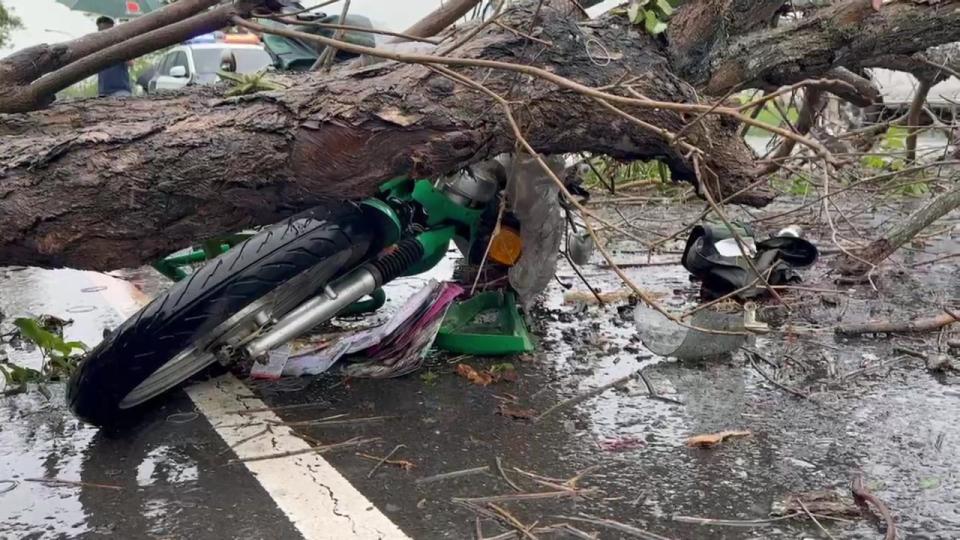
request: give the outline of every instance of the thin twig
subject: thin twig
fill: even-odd
[[[422,484],[451,479],[477,474],[488,473],[490,469],[489,466],[483,466],[474,468],[467,469],[425,477],[415,480],[415,484]]]
[[[242,463],[274,459],[289,457],[306,454],[321,454],[329,451],[366,444],[373,442],[380,441],[379,437],[365,439],[357,437],[343,442],[314,447],[271,454],[261,455],[235,459],[231,459],[227,464]]]
[[[503,478],[509,486],[513,489],[518,492],[524,492],[521,488],[508,477],[503,468],[501,459],[498,455],[495,460],[497,468]]]
[[[647,540],[672,540],[666,537],[640,529],[636,527],[609,519],[585,515],[581,517],[556,515],[556,518],[560,519],[583,522],[605,527],[639,538]]]
[[[796,512],[787,515],[770,518],[750,520],[735,520],[707,518],[691,516],[673,515],[672,520],[677,522],[710,526],[750,527],[766,526],[778,522],[793,519],[804,514],[800,512]]]
[[[553,45],[551,42],[538,38],[513,28],[498,21],[494,21],[494,24],[516,35],[527,39],[544,45],[548,47],[552,47]]]
[[[79,481],[59,479],[35,478],[27,478],[23,481],[47,484],[85,487],[89,487],[116,490],[123,490],[121,486],[105,484],[94,483]]]
[[[453,498],[452,502],[465,503],[482,504],[502,502],[528,501],[535,500],[584,497],[598,493],[597,488],[587,488],[585,489],[567,489],[545,492],[529,492],[470,498]]]
[[[529,526],[525,526],[515,517],[505,509],[492,503],[491,502],[488,506],[505,519],[521,533],[521,535],[526,537],[531,540],[537,540],[537,536],[533,535],[530,531],[536,524]]]
[[[394,37],[402,38],[406,40],[428,43],[436,45],[440,43],[440,40],[433,38],[420,37],[405,33],[341,24],[300,21],[295,20],[282,17],[277,17],[272,20],[286,24],[301,26],[310,26],[334,30],[338,30],[360,32],[383,35]]]
[[[680,405],[684,405],[683,401],[677,399],[662,395],[656,392],[652,385],[646,376],[642,368],[638,373],[638,375],[643,382],[647,389],[649,397],[666,402]]]
[[[488,26],[494,23],[498,18],[504,14],[502,9],[506,2],[501,2],[498,6],[496,12],[488,19],[478,24],[477,27],[472,30],[453,43],[449,47],[438,53],[438,56],[442,57],[446,56],[471,40]]]
[[[798,497],[796,501],[805,513],[817,526],[830,540],[836,540],[834,536],[823,526],[809,510],[800,498]]]
[[[329,69],[329,68],[338,52],[338,49],[332,45],[327,45],[310,70]],[[344,4],[338,22],[344,22],[349,11],[351,0],[344,0]],[[344,29],[337,29],[333,36],[333,41],[338,41],[342,39],[344,34]]]
[[[222,455],[234,450],[241,445],[252,440],[268,433],[271,431],[269,426],[254,434],[244,438],[234,443],[220,453]]]
[[[536,423],[540,421],[544,418],[558,410],[572,406],[587,400],[600,394],[610,389],[624,385],[634,378],[641,371],[639,369],[630,374],[595,388],[589,391],[584,393],[560,402],[550,407],[532,420]]]
[[[502,221],[506,206],[506,197],[502,195],[500,202],[496,222],[493,230],[490,235],[480,263],[477,270],[475,278],[471,287],[469,295],[473,296],[483,271],[484,266],[486,262],[494,240],[501,231]]]
[[[282,406],[232,410],[225,413],[225,414],[236,415],[242,415],[266,412],[285,411],[309,408],[324,407],[329,407],[329,403],[307,403],[303,404],[298,404]]]
[[[377,462],[371,470],[367,473],[367,478],[371,478],[376,471],[386,462],[399,450],[405,447],[405,444],[399,444],[394,447],[389,453]]]
[[[756,353],[747,351],[747,355],[749,361],[754,370],[769,382],[778,388],[798,397],[805,399],[810,399],[809,395],[799,390],[787,386],[775,380],[762,369],[755,360],[755,356],[760,356]]]
[[[291,427],[296,426],[319,426],[346,425],[360,424],[378,422],[398,418],[395,416],[379,416],[373,417],[350,419],[341,419],[343,420],[329,418],[288,422],[276,421],[269,419],[264,419],[264,421],[273,425],[279,425]]]

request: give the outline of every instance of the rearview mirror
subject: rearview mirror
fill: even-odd
[[[169,74],[171,77],[178,78],[183,78],[187,77],[187,71],[185,67],[177,65],[179,66],[174,66],[170,69]]]

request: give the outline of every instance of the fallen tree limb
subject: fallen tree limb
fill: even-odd
[[[928,204],[905,219],[886,236],[873,242],[864,249],[857,251],[856,255],[859,260],[848,257],[838,260],[837,267],[841,274],[849,276],[866,274],[871,268],[862,261],[867,261],[873,265],[877,265],[895,252],[934,222],[960,206],[960,184],[931,200]]]
[[[881,321],[844,325],[837,326],[834,331],[841,336],[855,336],[867,334],[892,333],[907,333],[928,332],[938,330],[959,320],[953,314],[944,313],[932,317],[920,318],[909,321]]]

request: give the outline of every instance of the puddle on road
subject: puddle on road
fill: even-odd
[[[0,486],[0,538],[62,538],[115,536],[121,538],[165,537],[182,538],[264,537],[265,523],[281,537],[292,537],[297,533],[244,468],[224,467],[226,446],[202,417],[196,418],[191,401],[181,392],[174,392],[145,417],[142,424],[121,434],[107,433],[81,424],[65,409],[62,384],[51,384],[52,399],[48,401],[36,392],[0,397],[0,480],[8,481]],[[13,317],[49,314],[75,321],[64,328],[66,338],[94,345],[100,341],[104,329],[117,327],[124,319],[98,294],[90,294],[89,273],[69,270],[14,270],[0,268],[0,310],[9,318],[3,327],[6,332]],[[38,368],[41,361],[39,352],[29,347],[10,350],[11,361]],[[161,283],[148,274],[130,276],[150,287]],[[88,485],[39,483],[27,479],[59,479]],[[195,420],[176,422],[167,419],[188,419],[191,413]],[[120,487],[119,491],[93,484]],[[93,309],[75,310],[82,305]]]
[[[953,378],[934,378],[918,361],[908,360],[840,382],[835,376],[895,356],[889,340],[837,341],[829,334],[760,338],[754,346],[766,358],[781,365],[785,383],[811,391],[814,400],[794,398],[764,381],[742,357],[682,363],[653,356],[639,343],[631,309],[618,305],[585,308],[562,303],[562,287],[553,283],[537,322],[542,348],[531,364],[514,359],[523,375],[515,385],[478,388],[451,374],[428,386],[416,375],[395,380],[342,382],[332,376],[294,381],[294,386],[258,384],[258,391],[271,406],[317,401],[330,403],[323,416],[346,412],[360,416],[387,414],[402,417],[388,425],[306,431],[317,438],[334,441],[361,434],[384,437],[382,454],[401,442],[419,467],[410,475],[389,468],[366,480],[371,464],[349,453],[329,456],[339,469],[406,530],[426,538],[461,538],[472,531],[472,515],[449,502],[450,497],[502,494],[509,490],[496,474],[425,486],[414,485],[414,478],[492,463],[497,456],[509,465],[563,478],[596,463],[606,465],[584,483],[604,490],[605,498],[516,506],[516,514],[527,523],[554,514],[584,513],[618,520],[677,538],[795,538],[818,533],[804,523],[784,522],[752,529],[693,526],[672,521],[673,514],[737,520],[765,518],[772,504],[793,493],[832,488],[846,492],[851,478],[862,471],[870,488],[892,508],[905,538],[960,538],[959,434],[953,426],[960,413],[960,393]],[[153,421],[164,428],[153,438],[143,429],[118,443],[66,417],[58,406],[28,395],[0,401],[0,479],[50,476],[124,486],[123,496],[92,489],[26,483],[0,496],[3,517],[16,533],[46,529],[72,535],[106,528],[107,515],[137,515],[126,531],[175,531],[200,518],[204,494],[216,491],[216,478],[228,473],[201,429],[202,420],[174,427],[163,421],[168,415],[189,411],[189,402],[162,406]],[[102,306],[86,314],[67,311],[95,303],[81,274],[70,271],[0,271],[1,309],[9,316],[48,313],[76,320],[66,331],[67,337],[93,344],[122,318]],[[905,317],[960,289],[960,278],[953,265],[950,272],[925,270],[891,280],[881,301],[860,290],[834,306],[798,304],[797,323],[875,317]],[[643,368],[658,393],[684,400],[681,406],[650,399],[641,383],[607,392],[534,425],[497,416],[495,394],[515,393],[522,404],[542,411],[561,400]],[[666,294],[673,308],[691,300],[697,289],[680,266],[629,268],[628,274],[648,289]],[[708,451],[683,447],[686,437],[728,429],[750,429],[754,437],[734,440]],[[387,309],[375,317],[354,322],[365,325],[385,317],[430,277],[421,275],[391,284]],[[878,533],[870,520],[828,525],[837,538],[874,538]],[[590,282],[609,292],[622,287],[607,270],[593,266],[584,268]],[[451,256],[431,276],[450,276],[455,262]],[[11,359],[36,364],[37,353],[22,350]],[[429,368],[444,375],[453,370],[438,356]],[[561,280],[583,290],[572,271],[561,269]],[[928,351],[930,336],[921,336],[909,346]],[[288,420],[308,419],[317,411],[283,415]],[[149,289],[162,286],[159,282],[137,278]],[[190,439],[177,435],[179,428],[193,434]],[[811,371],[794,365],[800,362],[817,367]]]

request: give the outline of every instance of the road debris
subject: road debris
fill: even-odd
[[[485,474],[490,472],[490,466],[481,466],[483,467],[478,467],[434,475],[417,479],[414,483],[419,484],[423,484],[452,479],[478,474]]]
[[[840,325],[835,328],[836,333],[843,336],[856,336],[868,334],[914,333],[936,331],[959,320],[952,313],[946,312],[938,315],[906,321],[878,321],[863,323]]]
[[[229,464],[240,463],[284,458],[307,454],[321,454],[346,448],[353,447],[380,441],[381,437],[366,438],[356,437],[346,441],[331,444],[284,452],[233,459],[228,462]]]
[[[641,370],[637,370],[629,375],[622,377],[584,393],[558,403],[550,407],[538,416],[534,418],[534,422],[538,422],[556,411],[575,405],[603,393],[607,390],[625,385],[636,377],[637,377]]]
[[[367,473],[367,478],[371,478],[382,465],[387,464],[396,466],[408,472],[416,466],[412,462],[405,460],[391,460],[390,458],[398,452],[401,449],[406,447],[406,445],[400,444],[394,447],[387,455],[381,458],[365,453],[356,453],[357,456],[367,459],[376,460],[377,462],[371,470]]]
[[[820,516],[826,516],[838,518],[847,518],[858,517],[862,515],[861,510],[850,496],[837,490],[818,490],[800,493],[791,493],[771,505],[770,516],[780,516],[795,515],[800,512],[808,512]]]
[[[896,540],[897,536],[897,531],[896,524],[890,511],[886,504],[866,488],[862,475],[856,475],[851,482],[851,490],[854,496],[855,501],[861,504],[868,504],[873,506],[882,517],[886,524],[886,528],[884,540]]]
[[[724,431],[716,433],[699,435],[688,438],[685,442],[685,446],[693,448],[707,448],[716,446],[728,440],[726,439],[748,437],[753,433],[749,431]]]
[[[555,518],[592,524],[612,529],[631,536],[647,540],[671,540],[671,539],[630,525],[613,520],[586,515],[576,516],[570,516],[556,515]]]
[[[124,489],[120,486],[107,484],[94,483],[53,478],[27,478],[23,481],[54,485],[97,488],[102,489],[116,490],[118,491]]]
[[[459,502],[477,504],[497,503],[502,502],[525,501],[562,498],[573,497],[587,497],[598,494],[599,490],[595,488],[571,489],[573,488],[542,492],[532,492],[514,493],[490,496],[466,498],[452,498],[452,502]]]
[[[497,410],[497,414],[510,418],[518,420],[533,420],[537,415],[537,411],[533,409],[516,408],[504,403],[499,403]]]
[[[739,299],[748,299],[770,294],[779,299],[778,295],[770,286],[793,284],[801,281],[798,269],[809,267],[815,263],[819,255],[818,249],[810,242],[800,237],[799,227],[787,227],[765,241],[758,242],[754,239],[756,235],[750,226],[739,223],[727,223],[721,224],[705,222],[691,229],[681,260],[685,268],[696,278],[701,281],[701,296],[708,300],[731,295]]]

